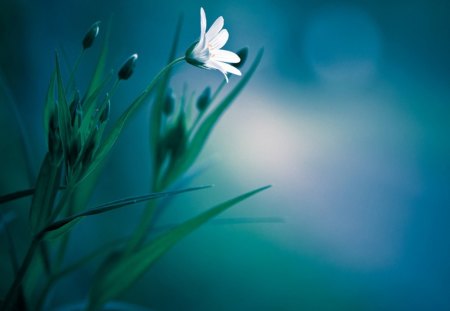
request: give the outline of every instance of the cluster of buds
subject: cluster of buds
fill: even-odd
[[[87,92],[82,98],[76,89],[71,95],[72,100],[69,105],[66,102],[67,93],[73,89],[71,83],[77,67],[78,60],[69,79],[68,87],[64,88],[61,82],[61,73],[57,69],[58,92],[58,96],[52,109],[48,123],[48,146],[49,154],[56,163],[64,163],[68,175],[82,171],[91,164],[99,145],[105,127],[110,117],[111,109],[110,94],[106,94],[104,99],[100,99],[99,92]],[[117,74],[117,82],[113,87],[113,91],[119,81],[129,79],[133,74],[138,56],[134,53],[123,64]],[[99,33],[99,29],[100,22],[95,22],[86,33],[82,41],[82,50],[83,52],[92,46]]]

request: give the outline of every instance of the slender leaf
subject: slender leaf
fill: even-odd
[[[113,74],[108,74],[104,80],[93,92],[93,93],[86,98],[83,103],[83,107],[84,113],[79,130],[84,143],[92,130],[92,128],[96,111],[96,106],[95,104],[98,100],[101,92],[111,80]]]
[[[48,138],[49,130],[49,125],[51,116],[54,112],[55,104],[55,86],[56,74],[56,70],[54,70],[51,77],[50,81],[45,102],[44,113],[44,121],[45,137]]]
[[[50,239],[58,237],[67,232],[83,217],[101,214],[126,206],[142,202],[176,195],[187,192],[205,189],[212,186],[201,186],[199,187],[194,187],[180,190],[165,192],[154,193],[142,196],[133,197],[119,200],[103,204],[97,207],[75,215],[62,219],[51,224],[46,227],[36,235],[36,238],[43,237]]]
[[[95,154],[93,160],[87,168],[84,173],[80,181],[84,180],[88,176],[92,173],[95,169],[106,157],[109,153],[112,148],[115,144],[125,125],[128,120],[134,113],[148,98],[150,94],[144,92],[137,98],[135,100],[122,115],[116,123],[111,131],[108,136],[100,146]]]
[[[35,190],[33,187],[32,189],[28,189],[15,192],[0,196],[0,204],[6,203],[11,201],[29,196],[34,194]]]
[[[217,107],[208,114],[198,128],[193,134],[188,144],[188,148],[183,157],[179,157],[178,161],[170,169],[162,183],[162,188],[166,187],[173,182],[193,164],[202,150],[213,128],[223,113],[232,103],[249,81],[259,64],[263,55],[263,49],[260,49],[248,72],[244,76],[230,93],[221,101]]]
[[[61,165],[53,162],[50,154],[48,152],[41,166],[36,185],[35,190],[30,209],[30,213],[29,215],[31,227],[33,232],[37,232],[42,229],[45,222],[49,219],[59,186]]]
[[[15,245],[10,231],[8,227],[9,223],[17,216],[12,212],[7,213],[5,216],[0,213],[0,232],[1,234],[3,227],[5,232],[7,245],[8,253],[10,257],[12,267],[15,275],[17,275],[18,270],[19,268],[19,264]]]
[[[56,70],[57,90],[58,96],[57,105],[58,119],[61,136],[62,144],[64,153],[67,157],[69,152],[69,148],[71,140],[71,130],[70,113],[67,101],[62,78],[58,56],[59,55],[55,54]]]
[[[179,241],[211,219],[236,204],[270,187],[266,186],[249,192],[220,204],[185,222],[144,245],[142,248],[123,257],[115,258],[112,264],[105,263],[108,267],[108,273],[99,273],[94,281],[90,296],[89,311],[97,310],[108,301],[116,296],[129,287],[149,269],[152,264],[174,246]]]
[[[61,270],[57,272],[48,279],[43,289],[39,295],[36,305],[36,310],[46,310],[48,309],[45,305],[47,297],[50,291],[57,281],[76,271],[91,261],[100,256],[108,253],[118,248],[124,243],[126,239],[122,238],[105,244],[100,246],[92,252],[76,260]]]

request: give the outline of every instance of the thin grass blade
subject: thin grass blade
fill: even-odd
[[[57,105],[58,119],[61,136],[61,140],[63,148],[64,153],[67,157],[69,150],[69,145],[71,141],[71,132],[70,130],[71,126],[70,117],[70,113],[64,88],[58,55],[55,53],[56,72],[57,90],[58,96]]]
[[[154,193],[142,196],[138,196],[119,200],[103,204],[97,207],[75,215],[62,219],[51,224],[46,227],[37,234],[36,238],[44,237],[47,239],[54,239],[66,233],[72,229],[74,225],[84,217],[102,214],[122,207],[147,201],[177,195],[183,193],[205,189],[212,186],[201,186],[199,187],[194,187],[180,190],[165,192]]]
[[[44,121],[45,137],[47,138],[49,133],[49,129],[50,119],[55,107],[55,89],[56,73],[56,69],[55,69],[52,74],[49,85],[46,97],[44,109]]]
[[[136,252],[129,253],[126,257],[115,258],[110,264],[106,263],[108,267],[108,273],[99,273],[94,281],[90,296],[90,302],[88,310],[97,310],[108,301],[115,297],[128,288],[149,269],[151,265],[182,239],[208,221],[231,207],[264,190],[271,186],[267,186],[246,193],[213,207],[167,232],[163,234],[154,240],[149,242]]]

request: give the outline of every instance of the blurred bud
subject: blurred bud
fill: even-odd
[[[49,132],[52,132],[56,134],[59,130],[58,118],[57,113],[55,109],[53,109],[53,111],[51,114],[49,122]]]
[[[118,76],[120,80],[126,80],[130,78],[130,77],[133,73],[135,66],[136,61],[138,57],[138,55],[136,54],[134,54],[130,56],[122,66],[118,73]]]
[[[236,64],[234,64],[234,67],[238,68],[238,69],[242,67],[245,63],[247,59],[248,55],[248,49],[249,48],[245,47],[241,49],[237,52],[237,54],[240,58],[240,62]]]
[[[210,103],[211,97],[211,91],[210,87],[207,87],[202,93],[197,100],[196,107],[197,105],[197,109],[201,112],[204,112],[208,107]]]
[[[186,146],[186,133],[185,118],[184,114],[180,114],[178,118],[177,122],[167,135],[167,139],[166,143],[167,145],[167,149],[172,152],[173,159],[177,157],[183,153]]]
[[[75,93],[74,98],[70,106],[70,110],[71,122],[72,127],[73,127],[77,118],[80,119],[81,119],[82,115],[82,109],[80,99],[80,95],[78,89]]]
[[[87,165],[91,162],[94,153],[97,146],[97,141],[98,129],[94,128],[86,143],[85,142],[85,146],[81,160],[83,167]]]
[[[170,89],[169,89],[164,99],[164,103],[163,110],[164,114],[168,116],[172,114],[174,110],[176,100],[174,92]]]
[[[108,121],[110,114],[110,108],[111,104],[109,98],[106,103],[103,107],[103,108],[99,117],[99,121],[100,123],[104,123],[104,122]]]
[[[51,115],[49,122],[48,143],[48,149],[51,155],[56,156],[60,153],[61,149],[61,144],[60,140],[59,129],[56,111],[54,110],[52,114]]]
[[[163,136],[159,138],[156,150],[156,163],[157,167],[162,167],[164,161],[167,153],[167,137],[165,136]]]
[[[79,155],[81,148],[81,144],[79,136],[77,135],[72,141],[71,145],[70,143],[69,151],[67,155],[67,161],[70,167],[71,166],[72,167],[75,163]]]
[[[85,50],[89,48],[93,45],[93,43],[98,35],[99,31],[99,27],[100,21],[97,21],[92,25],[85,35],[82,42],[83,48]]]

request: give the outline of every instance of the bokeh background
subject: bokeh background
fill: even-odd
[[[293,1],[289,0],[166,1],[62,1],[0,0],[1,154],[0,194],[31,186],[46,149],[42,123],[44,97],[53,66],[53,50],[62,48],[73,63],[79,53],[81,38],[92,23],[99,20],[106,22],[113,13],[110,67],[116,70],[131,53],[140,54],[134,77],[120,86],[112,108],[112,117],[116,117],[166,62],[177,19],[183,13],[184,19],[178,54],[182,53],[199,36],[199,7],[204,6],[210,24],[221,14],[230,33],[228,49],[235,50],[248,45],[251,60],[261,46],[265,48],[264,58],[254,78],[220,122],[198,164],[209,168],[191,184],[216,184],[213,189],[177,198],[160,219],[161,225],[180,221],[216,203],[258,186],[272,184],[273,188],[230,210],[222,218],[256,219],[260,217],[281,218],[283,222],[248,223],[212,222],[183,241],[162,259],[132,288],[118,299],[156,310],[450,310],[450,91],[450,5],[448,1]],[[121,137],[108,162],[91,204],[149,192],[148,106],[133,121]],[[73,260],[113,238],[131,233],[142,207],[133,207],[81,222],[74,231],[67,261]],[[54,308],[84,300],[98,261],[60,283],[51,300]],[[174,90],[180,93],[184,84],[198,93],[207,85],[218,86],[222,78],[219,73],[182,65],[177,69],[173,82]],[[28,235],[21,221],[26,218],[29,201],[22,200],[1,209],[17,213],[11,222],[19,251],[26,247]],[[6,291],[11,273],[5,255],[5,239],[1,235],[1,291]],[[80,88],[85,84],[99,46],[84,58],[78,77]],[[228,90],[239,78],[232,78]]]

